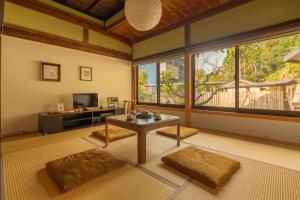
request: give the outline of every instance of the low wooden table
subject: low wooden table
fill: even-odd
[[[177,146],[180,146],[180,118],[176,116],[166,115],[161,114],[161,120],[154,120],[154,118],[144,119],[135,119],[132,121],[127,121],[126,119],[126,115],[121,115],[108,117],[106,118],[105,129],[106,137],[105,142],[105,146],[107,147],[109,143],[108,130],[108,125],[110,124],[137,132],[138,140],[137,139],[138,153],[138,163],[142,164],[146,162],[146,137],[148,132],[152,130],[153,130],[167,126],[172,126],[176,125],[177,127]]]

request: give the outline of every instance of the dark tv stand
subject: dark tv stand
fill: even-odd
[[[99,125],[104,123],[107,116],[125,114],[125,108],[111,108],[107,109],[89,109],[85,111],[79,112],[53,113],[55,114],[43,113],[38,114],[38,121],[39,131],[44,135],[75,129],[92,126]]]

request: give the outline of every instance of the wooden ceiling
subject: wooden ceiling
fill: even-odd
[[[117,21],[117,22],[106,28],[106,31],[117,35],[131,41],[138,41],[152,35],[156,33],[162,32],[176,26],[177,25],[194,17],[201,15],[208,15],[218,9],[225,8],[230,4],[241,4],[241,2],[246,0],[161,0],[163,8],[162,18],[159,24],[153,29],[149,31],[143,32],[138,31],[131,27],[131,26],[124,17]],[[125,0],[53,0],[61,3],[67,6],[97,18],[105,21],[118,12],[124,8]]]
[[[127,38],[131,40],[137,40],[142,37],[150,34],[154,32],[158,32],[176,24],[186,20],[196,15],[203,13],[208,12],[213,9],[235,0],[162,0],[163,11],[161,20],[157,26],[153,29],[149,31],[144,32],[138,31],[131,27],[127,20],[125,19],[116,24],[108,29],[108,31],[122,36]]]
[[[125,0],[52,0],[64,5],[91,16],[101,20],[105,21],[120,11],[124,8]]]

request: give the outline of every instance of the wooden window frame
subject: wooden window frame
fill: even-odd
[[[240,57],[240,53],[239,49],[240,45],[249,44],[255,42],[263,41],[266,40],[270,39],[274,39],[286,36],[287,35],[277,35],[277,36],[261,38],[260,39],[245,43],[238,44],[231,47],[235,47],[235,107],[227,107],[207,106],[203,106],[195,105],[195,53],[192,54],[192,64],[191,68],[192,78],[192,84],[191,88],[192,92],[192,109],[197,110],[227,112],[243,114],[267,115],[275,116],[292,117],[300,117],[300,112],[296,111],[273,110],[259,109],[240,108],[239,105],[239,71],[240,67],[239,65]],[[206,52],[218,49],[219,48],[214,48],[212,49],[203,51],[201,52]],[[298,34],[300,33],[294,33],[294,32],[289,35]]]
[[[147,62],[143,64],[137,65],[135,71],[136,69],[136,103],[137,105],[146,106],[156,106],[160,107],[177,108],[185,108],[185,103],[183,104],[166,104],[160,103],[160,63],[171,59],[183,58],[185,62],[185,57],[184,55],[181,55],[167,59],[159,60],[155,62]],[[156,73],[157,91],[157,98],[156,103],[146,102],[140,102],[139,99],[138,89],[139,73],[139,66],[147,64],[153,64],[155,63],[156,65]],[[186,69],[185,72],[186,74]],[[186,95],[186,90],[185,93]]]

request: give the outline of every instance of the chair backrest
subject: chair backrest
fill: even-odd
[[[107,97],[107,100],[108,108],[118,108],[119,106],[119,104],[118,97]]]

